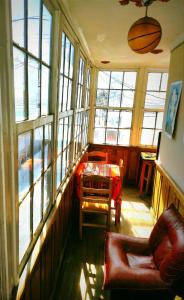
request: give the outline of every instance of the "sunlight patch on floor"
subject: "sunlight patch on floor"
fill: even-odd
[[[122,222],[126,222],[130,228],[132,233],[134,236],[145,237],[149,237],[151,231],[153,226],[153,219],[150,213],[150,211],[148,207],[141,201],[127,201],[123,200],[122,205],[121,212],[122,218]]]
[[[81,269],[80,279],[79,286],[80,286],[81,300],[91,300],[95,299],[96,291],[95,286],[96,282],[97,270],[95,265],[94,264],[90,264],[86,262]],[[103,294],[99,295],[99,299],[104,299]],[[102,268],[105,266],[99,266]]]

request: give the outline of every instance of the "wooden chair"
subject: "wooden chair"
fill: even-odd
[[[92,161],[90,162],[99,161],[104,163],[108,163],[108,153],[106,152],[96,151],[92,151],[90,152],[86,152],[87,161]]]
[[[112,186],[112,179],[106,177],[95,175],[87,175],[89,176],[82,175],[80,181],[80,200],[79,227],[79,231],[80,239],[82,239],[82,228],[86,226],[87,227],[96,227],[105,228],[109,231],[110,225],[110,212],[111,208]],[[89,214],[101,214],[106,215],[107,219],[105,225],[94,222],[92,223],[84,221],[84,215],[88,213]]]

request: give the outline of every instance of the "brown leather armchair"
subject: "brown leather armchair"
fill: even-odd
[[[170,300],[175,298],[175,295],[184,296],[184,220],[174,206],[172,204],[160,217],[154,227],[149,238],[149,239],[132,237],[116,233],[107,233],[105,248],[105,267],[104,288],[110,290],[111,294],[111,299],[139,300],[155,300],[159,299],[164,300]]]

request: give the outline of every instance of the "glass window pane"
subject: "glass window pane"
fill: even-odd
[[[107,106],[108,104],[108,90],[97,90],[96,106]]]
[[[69,157],[70,149],[71,148],[67,147],[66,152],[66,168],[67,172],[68,172],[70,165]]]
[[[72,121],[72,116],[70,116],[69,119],[68,132],[68,145],[71,141],[71,135]]]
[[[111,72],[111,78],[110,89],[122,89],[122,82],[123,76],[123,72]]]
[[[84,61],[81,57],[80,59],[80,66],[79,79],[79,83],[83,84],[84,69]]]
[[[153,141],[154,130],[148,129],[142,129],[141,144],[148,145],[152,145]]]
[[[45,129],[44,144],[44,169],[45,171],[47,167],[48,167],[51,162],[51,158],[52,144],[52,125],[50,124],[47,125],[45,125]]]
[[[64,118],[64,129],[63,144],[63,149],[65,149],[67,144],[68,134],[68,118]]]
[[[29,107],[29,119],[36,119],[40,114],[40,90],[39,85],[40,87],[39,78],[39,64],[37,61],[30,58],[28,58],[28,89]]]
[[[145,108],[158,109],[164,109],[166,94],[165,92],[148,92],[146,93],[145,104]]]
[[[24,194],[29,191],[30,185],[31,176],[32,168],[32,163],[31,144],[31,132],[27,132],[18,136],[18,163],[19,167],[18,170],[19,190],[19,200],[21,200]]]
[[[30,226],[30,192],[19,207],[19,262],[20,262],[28,247],[30,242],[31,231]]]
[[[143,128],[155,128],[155,124],[156,114],[155,112],[145,112],[144,115],[143,124]]]
[[[161,91],[167,91],[167,87],[168,77],[168,73],[163,73],[162,76],[161,87]]]
[[[123,111],[121,112],[120,113],[120,122],[119,127],[124,128],[131,128],[132,116],[132,112],[127,111]]]
[[[33,162],[34,164],[34,181],[36,181],[41,175],[42,170],[43,166],[43,158],[42,160],[43,154],[43,127],[38,127],[40,128],[36,128],[34,132],[34,146],[33,144],[34,158]]]
[[[62,157],[62,180],[63,180],[66,174],[66,151],[64,151]]]
[[[69,76],[72,80],[73,77],[73,73],[74,61],[74,48],[72,44],[71,43],[70,57],[70,67]]]
[[[106,143],[111,144],[117,144],[117,142],[118,130],[112,129],[107,129],[106,134]]]
[[[152,91],[159,91],[160,89],[160,83],[161,77],[161,73],[148,73],[147,89],[147,90]]]
[[[130,91],[129,89],[129,91],[125,90],[123,90],[122,96],[122,100],[121,107],[131,107],[132,109],[134,102],[134,96],[135,92],[134,91]]]
[[[110,72],[100,71],[99,70],[98,78],[98,82],[97,87],[103,89],[108,89],[109,87],[110,76]]]
[[[64,59],[65,45],[65,40],[66,36],[64,32],[62,34],[62,43],[61,56],[61,60],[60,73],[63,74],[64,74]]]
[[[158,137],[160,130],[155,130],[154,141],[153,140],[153,145],[157,146],[158,142]]]
[[[68,97],[67,106],[67,110],[70,110],[71,108],[71,104],[72,90],[72,82],[69,78],[68,84],[69,82],[68,89]]]
[[[57,158],[57,165],[56,169],[57,167],[56,174],[56,188],[58,188],[61,182],[61,156],[60,154]]]
[[[119,131],[118,144],[121,145],[129,145],[130,139],[130,129],[120,129]]]
[[[44,199],[43,208],[43,212],[45,212],[51,202],[52,188],[52,175],[51,168],[49,168],[44,175]]]
[[[119,122],[119,111],[108,110],[107,124],[107,128],[108,127],[118,128]]]
[[[91,77],[91,72],[90,74],[91,70],[89,68],[87,71],[87,81],[86,96],[86,101],[85,105],[87,108],[90,104],[90,91]]]
[[[94,143],[99,144],[104,144],[105,142],[105,129],[101,128],[95,128],[94,133]]]
[[[20,45],[18,46],[24,47],[24,0],[21,0],[17,1],[13,0],[11,1],[12,9],[12,21],[13,37],[13,41],[18,44]]]
[[[136,79],[137,73],[135,72],[125,72],[124,74],[124,78],[123,89],[135,89],[136,83]]]
[[[42,78],[41,89],[41,115],[48,115],[49,111],[49,70],[50,72],[49,68],[48,68],[43,65],[42,65],[41,69],[42,71],[42,75],[41,73]]]
[[[25,100],[25,87],[24,74],[25,70],[24,66],[25,56],[22,52],[18,50],[14,47],[13,49],[14,61],[14,87],[15,103],[15,107],[16,121],[22,121],[26,119]]]
[[[102,127],[106,126],[106,122],[107,110],[103,109],[96,109],[95,122],[95,127]]]
[[[156,128],[158,129],[162,129],[163,117],[163,112],[158,112],[160,113],[157,113]]]
[[[65,111],[66,110],[67,100],[68,85],[68,78],[65,77],[64,80],[63,97],[62,111]]]
[[[58,154],[61,153],[62,149],[63,139],[63,119],[60,119],[59,123],[58,136],[58,141],[57,152]]]
[[[64,72],[65,76],[69,76],[69,70],[70,54],[70,42],[66,36],[65,47],[65,68]]]
[[[40,179],[34,187],[33,196],[33,232],[35,232],[42,218],[42,214],[41,210],[42,204],[40,203],[42,203],[41,199],[42,199],[41,185],[41,181]]]
[[[46,62],[49,66],[50,62],[50,57],[51,39],[51,33],[52,17],[51,15],[45,6],[43,4],[42,26],[42,60]]]
[[[62,105],[63,91],[63,83],[64,77],[62,76],[60,76],[59,89],[59,94],[58,109],[60,113],[62,110]]]
[[[109,106],[116,107],[120,107],[121,95],[121,91],[119,90],[110,90],[109,97]]]
[[[35,55],[37,57],[39,57],[39,41],[40,23],[40,0],[28,0],[28,51]]]

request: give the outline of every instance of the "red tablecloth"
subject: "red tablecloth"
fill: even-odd
[[[79,199],[80,197],[80,177],[82,174],[87,175],[99,175],[112,178],[112,198],[115,202],[115,207],[117,202],[121,202],[121,198],[122,184],[120,176],[120,170],[118,165],[111,164],[107,164],[95,162],[87,162],[85,163],[80,163],[76,173],[77,191],[77,195]]]

